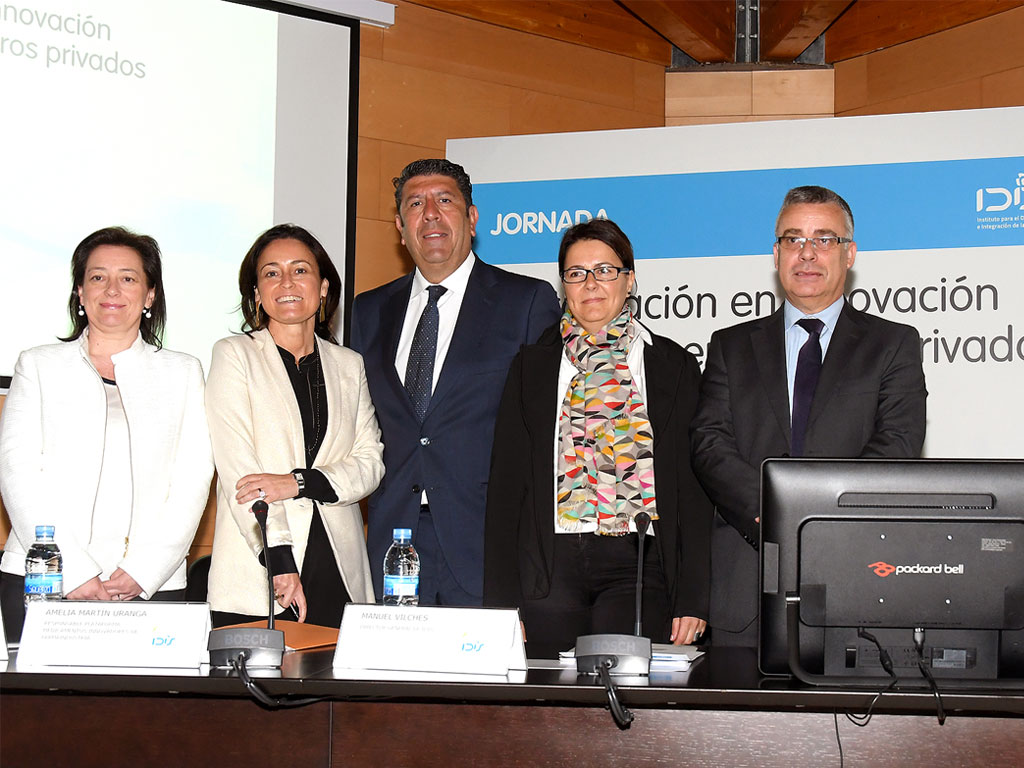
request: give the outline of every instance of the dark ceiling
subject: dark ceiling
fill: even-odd
[[[505,27],[668,66],[673,62],[673,45],[698,64],[725,64],[738,62],[791,63],[824,34],[824,50],[816,49],[818,63],[832,63],[929,35],[1023,5],[1024,0],[460,0],[408,0],[414,4]],[[742,33],[751,14],[758,14],[759,52],[746,54]]]

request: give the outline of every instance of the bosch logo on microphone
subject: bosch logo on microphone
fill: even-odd
[[[966,572],[963,563],[953,565],[945,563],[930,565],[918,563],[911,565],[892,565],[883,561],[877,561],[867,566],[877,575],[883,578],[893,575],[913,574],[934,575],[962,575]]]

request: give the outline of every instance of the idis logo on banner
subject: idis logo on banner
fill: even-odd
[[[558,233],[576,224],[596,218],[608,218],[606,210],[602,208],[595,213],[584,209],[569,210],[533,211],[497,213],[495,227],[488,232],[491,236],[529,234],[541,234],[545,232]]]
[[[977,188],[976,193],[976,212],[998,212],[1007,210],[1011,205],[1020,210],[1024,210],[1024,172],[1017,174],[1016,185],[1012,192],[1009,188],[993,187]]]

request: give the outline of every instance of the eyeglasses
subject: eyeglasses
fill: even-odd
[[[828,253],[838,244],[843,244],[852,242],[852,238],[847,238],[836,236],[820,236],[812,237],[790,236],[778,237],[776,241],[782,250],[790,252],[795,252],[802,251],[806,243],[810,243],[814,252],[824,253]]]
[[[584,283],[587,279],[588,275],[593,275],[594,279],[599,282],[611,282],[617,280],[621,273],[631,273],[632,269],[607,265],[599,265],[592,269],[588,269],[580,267],[572,267],[564,270],[561,275],[562,281],[567,284],[573,284]]]

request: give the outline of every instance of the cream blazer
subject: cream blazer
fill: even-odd
[[[259,472],[283,474],[306,464],[300,411],[288,375],[274,340],[267,329],[221,339],[214,347],[206,394],[206,408],[218,476],[217,510],[208,597],[212,610],[255,615],[265,614],[269,605],[266,571],[257,558],[263,547],[260,532],[249,506],[234,503],[236,481],[245,475]],[[325,436],[313,465],[326,476],[339,498],[334,504],[318,503],[336,562],[349,595],[355,602],[374,602],[359,500],[375,490],[384,473],[382,444],[360,354],[316,338],[327,388],[328,418]],[[313,501],[298,498],[270,503],[267,524],[269,546],[290,545],[300,571],[313,515]]]
[[[36,347],[20,354],[0,424],[0,490],[13,527],[5,547],[2,571],[23,575],[25,551],[34,543],[34,525],[54,524],[56,542],[62,552],[65,594],[103,571],[90,554],[93,516],[103,512],[94,508],[102,461],[107,411],[103,382],[88,358],[86,334],[75,341]],[[203,377],[200,362],[189,355],[153,347],[138,337],[131,347],[111,357],[130,433],[130,467],[125,467],[124,481],[132,483],[132,514],[125,554],[119,565],[140,585],[146,598],[158,591],[185,588],[185,559],[208,499],[213,463],[203,404]]]

